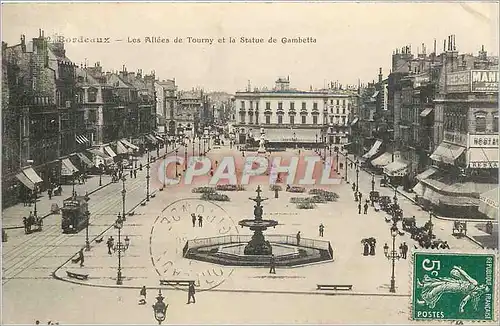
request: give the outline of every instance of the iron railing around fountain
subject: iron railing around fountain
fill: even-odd
[[[216,246],[234,243],[248,243],[252,237],[251,235],[226,235],[207,238],[200,238],[187,241],[183,249],[183,256],[185,257],[189,250],[201,247],[205,247]],[[331,258],[333,258],[333,251],[329,241],[304,238],[301,238],[299,244],[301,247],[318,249],[329,251]],[[292,245],[297,246],[297,240],[295,235],[266,235],[265,239],[272,243]]]

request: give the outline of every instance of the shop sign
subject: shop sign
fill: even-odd
[[[470,135],[469,138],[469,147],[479,147],[483,148],[492,147],[498,147],[499,144],[498,139],[499,138],[498,134],[492,134],[488,135]]]
[[[498,168],[499,167],[499,163],[494,161],[482,161],[484,162],[478,161],[473,161],[469,163],[469,168],[482,169]]]
[[[467,136],[468,135],[457,132],[445,131],[444,134],[444,140],[447,142],[459,145],[463,147],[466,147],[467,145]]]
[[[471,70],[471,92],[498,92],[498,87],[499,71],[495,70]]]
[[[470,90],[470,71],[458,71],[460,72],[456,72],[448,73],[446,77],[446,88],[447,92],[451,93],[456,92],[469,92]]]

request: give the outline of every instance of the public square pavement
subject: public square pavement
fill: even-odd
[[[267,268],[225,267],[182,258],[182,249],[188,239],[209,237],[225,234],[251,234],[250,230],[237,226],[239,220],[253,217],[253,202],[247,198],[255,196],[256,183],[248,185],[245,191],[223,192],[231,198],[230,202],[209,203],[199,200],[200,194],[191,193],[192,186],[169,186],[161,193],[153,180],[155,196],[144,206],[138,205],[144,201],[145,171],[127,187],[127,211],[134,210],[134,216],[128,216],[120,236],[130,238],[130,245],[121,260],[124,281],[121,289],[115,285],[118,265],[117,253],[107,254],[106,239],[112,235],[117,242],[117,230],[111,227],[117,212],[121,211],[121,183],[113,184],[91,195],[90,208],[93,212],[89,239],[104,239],[99,243],[93,240],[91,251],[84,251],[85,261],[83,268],[70,261],[85,242],[85,229],[74,235],[61,235],[59,222],[54,218],[52,228],[35,235],[24,241],[4,244],[3,317],[5,323],[32,323],[35,319],[54,320],[64,323],[131,323],[146,324],[154,322],[151,307],[160,279],[193,279],[199,284],[196,305],[186,305],[187,293],[170,288],[164,288],[163,292],[169,305],[167,323],[255,323],[266,322],[289,323],[407,323],[410,287],[409,260],[396,261],[396,295],[388,294],[391,264],[381,251],[384,243],[391,243],[389,224],[384,221],[384,214],[370,208],[367,215],[359,214],[350,184],[344,183],[321,187],[336,192],[340,197],[336,202],[321,204],[314,210],[300,210],[288,201],[293,197],[306,197],[307,195],[281,191],[277,200],[266,184],[261,184],[263,196],[269,198],[264,204],[264,218],[278,219],[279,225],[264,234],[284,234],[294,236],[299,231],[306,238],[330,241],[334,252],[334,261],[293,268],[278,268],[276,275],[270,275]],[[451,247],[462,249],[477,248],[476,244],[466,239],[457,239],[451,236],[451,221],[434,220],[437,237],[448,241]],[[408,200],[400,197],[400,203],[406,215],[415,215],[419,224],[425,222],[428,216]],[[315,290],[318,283],[354,285],[352,293]],[[375,256],[362,256],[361,238],[376,237],[377,251]],[[205,218],[203,227],[192,227],[190,213],[197,208]],[[137,305],[139,289],[143,284],[149,288],[148,306]],[[208,157],[219,157],[230,154],[238,156],[236,151],[225,147],[209,152]],[[371,187],[371,178],[360,176],[360,189],[366,199]],[[90,279],[82,282],[67,278],[66,271],[88,274]],[[414,242],[406,235],[397,239],[397,246],[405,240],[412,249]],[[318,227],[321,222],[325,227],[324,238],[319,238]],[[43,300],[30,300],[29,293],[43,296]],[[382,195],[392,190],[381,188]],[[54,280],[52,274],[64,281]],[[303,150],[302,155],[310,154]]]

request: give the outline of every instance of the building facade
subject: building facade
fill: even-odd
[[[337,89],[302,91],[290,88],[289,78],[279,78],[272,90],[262,89],[247,90],[242,92],[236,92],[235,97],[236,122],[234,126],[237,144],[245,144],[249,140],[258,140],[260,136],[260,127],[264,128],[267,141],[275,146],[285,146],[295,144],[299,146],[313,146],[320,147],[331,144],[338,147],[349,142],[351,113],[354,91],[342,91]]]

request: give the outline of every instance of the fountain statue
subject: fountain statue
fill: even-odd
[[[263,208],[261,203],[268,199],[260,197],[261,189],[259,185],[257,189],[257,197],[250,199],[257,203],[254,206],[254,219],[246,219],[239,221],[239,225],[243,227],[249,227],[254,233],[249,243],[245,246],[244,251],[244,255],[272,255],[272,247],[268,240],[267,242],[264,237],[263,232],[265,230],[269,227],[274,227],[279,223],[275,220],[266,220],[262,219],[263,212]]]
[[[266,153],[265,142],[265,133],[264,128],[261,128],[261,132],[260,130],[261,135],[259,143],[259,147],[258,152],[260,154]]]

